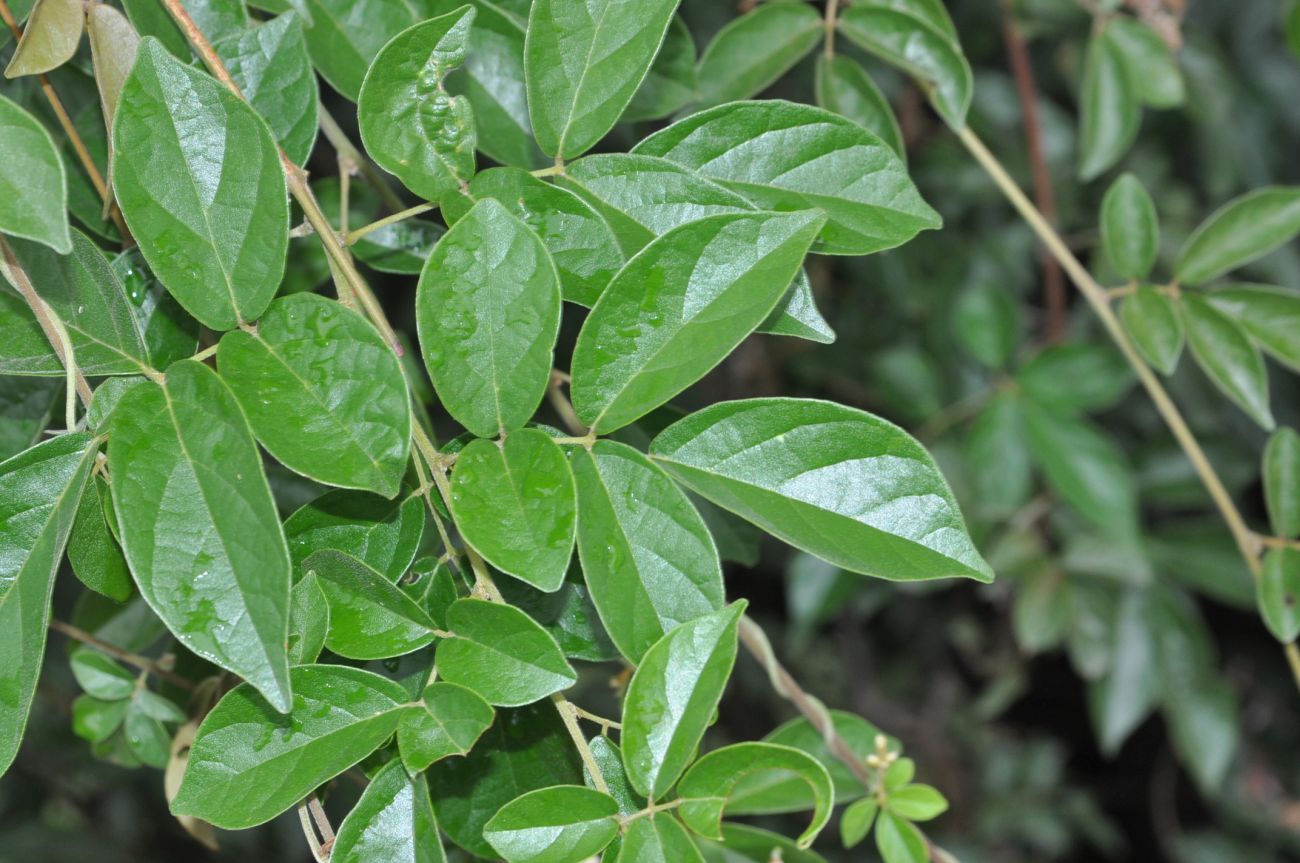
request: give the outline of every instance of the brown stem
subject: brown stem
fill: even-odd
[[[1003,0],[1001,5],[1003,37],[1015,80],[1023,115],[1025,141],[1030,164],[1036,205],[1051,225],[1057,225],[1058,216],[1051,177],[1042,144],[1041,127],[1038,113],[1036,84],[1027,48],[1015,20],[1010,0]],[[1055,343],[1064,339],[1066,324],[1066,291],[1061,266],[1045,247],[1041,253],[1041,262],[1046,311],[1046,341]]]
[[[380,171],[351,141],[332,115],[322,105],[319,110],[319,125],[326,138],[335,149],[339,156],[351,160],[366,181],[382,198],[386,206],[395,212],[405,209],[406,205],[397,194]]]
[[[104,641],[86,631],[57,619],[50,619],[49,628],[77,641],[88,645],[123,662],[152,674],[189,692],[194,692],[197,688],[193,682],[162,667],[155,661],[147,657],[136,654]]]

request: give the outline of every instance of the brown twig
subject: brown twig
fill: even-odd
[[[156,676],[160,679],[193,693],[197,688],[193,682],[162,667],[153,659],[130,652],[103,640],[77,627],[56,619],[50,619],[49,628],[79,642],[83,643],[119,660]]]
[[[1010,0],[1003,0],[1001,7],[1003,37],[1015,80],[1023,116],[1026,147],[1031,169],[1036,205],[1051,225],[1056,226],[1058,217],[1051,177],[1042,144],[1041,128],[1037,106],[1037,90],[1028,51],[1015,20]],[[1055,259],[1045,247],[1040,254],[1046,311],[1046,341],[1055,344],[1064,338],[1066,323],[1066,290],[1062,270]]]
[[[356,167],[366,181],[380,196],[386,205],[394,212],[400,212],[407,207],[378,168],[353,144],[341,127],[325,107],[321,106],[319,110],[319,125],[326,138],[335,149],[340,158],[349,159]]]

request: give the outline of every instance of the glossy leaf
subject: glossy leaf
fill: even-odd
[[[125,700],[103,701],[87,695],[80,695],[72,704],[72,728],[75,734],[93,743],[100,743],[107,740],[121,727],[129,702]]]
[[[225,829],[240,829],[261,824],[297,804],[318,786],[366,757],[394,732],[407,697],[401,685],[370,672],[339,665],[296,666],[292,671],[293,705],[288,714],[280,714],[246,684],[228,692],[204,720],[191,750],[183,782],[171,806],[173,813],[192,815]]]
[[[196,361],[183,361],[168,368],[164,384],[140,385],[126,392],[113,415],[108,453],[110,474],[121,479],[113,491],[124,552],[143,597],[187,648],[249,681],[279,709],[287,710],[291,704],[286,652],[290,579],[288,552],[255,443],[234,397],[213,371]]]
[[[1300,536],[1300,436],[1291,428],[1282,427],[1273,433],[1264,450],[1261,474],[1269,519],[1274,535],[1293,539]]]
[[[24,378],[8,376],[0,379],[0,461],[22,452],[41,440],[42,431],[48,426],[55,407],[55,402],[60,399],[61,381],[51,378]],[[0,292],[0,306],[7,315],[6,294]],[[0,340],[6,334],[0,327]],[[94,425],[87,424],[89,429],[94,430]]]
[[[399,360],[374,327],[357,312],[317,295],[303,293],[276,300],[260,319],[256,332],[235,330],[222,337],[217,356],[221,377],[230,385],[259,441],[283,465],[325,484],[372,491],[391,498],[398,493],[409,455],[411,424],[410,402]]]
[[[623,843],[616,863],[705,863],[691,837],[678,821],[670,814],[659,813],[629,822],[622,838]]]
[[[907,159],[901,129],[889,103],[860,63],[841,54],[829,56],[819,56],[816,67],[815,90],[818,106],[843,116],[866,128],[887,143],[901,159]]]
[[[495,713],[492,707],[474,691],[454,683],[438,681],[425,686],[422,696],[423,707],[410,709],[402,715],[396,734],[402,762],[410,772],[424,771],[433,763],[448,757],[466,755],[493,722]]]
[[[551,636],[522,612],[511,606],[474,599],[456,601],[448,611],[447,622],[455,636],[439,642],[435,658],[441,678],[474,690],[492,705],[508,707],[525,705],[567,688],[576,681],[576,675]]]
[[[380,272],[408,275],[418,275],[437,242],[446,231],[443,227],[431,221],[411,218],[375,230],[362,236],[352,247],[353,254],[368,266]]]
[[[23,736],[43,659],[54,579],[76,515],[81,494],[95,460],[99,442],[80,432],[55,437],[0,463],[0,570],[4,573],[0,583],[0,669],[0,772],[9,769]]]
[[[546,592],[557,590],[564,579],[573,550],[576,520],[576,496],[573,477],[563,450],[544,432],[536,429],[521,429],[500,442],[476,440],[460,452],[451,477],[451,511],[457,526],[467,542],[497,568]]]
[[[620,654],[612,642],[591,599],[589,591],[577,566],[571,565],[565,581],[557,591],[548,594],[519,581],[510,579],[498,583],[506,600],[537,622],[554,638],[567,658],[597,662],[607,661],[618,658]]]
[[[407,654],[432,642],[436,634],[433,622],[423,610],[395,584],[356,558],[335,550],[321,550],[309,556],[302,564],[306,577],[315,574],[329,604],[329,624],[326,646],[337,655],[352,659],[383,659]]]
[[[1175,277],[1181,282],[1194,285],[1209,281],[1229,271],[1249,263],[1294,238],[1300,231],[1300,187],[1282,187],[1276,186],[1253,190],[1225,204],[1208,217],[1189,238],[1180,252],[1175,269]]]
[[[1185,340],[1185,328],[1177,303],[1154,286],[1140,283],[1133,293],[1123,297],[1119,311],[1120,318],[1128,335],[1144,358],[1163,374],[1170,375],[1176,368]]]
[[[1267,369],[1258,348],[1239,324],[1218,310],[1199,295],[1184,295],[1182,304],[1189,346],[1198,363],[1215,385],[1264,429],[1271,430],[1275,425],[1269,404]]]
[[[424,502],[417,496],[385,500],[375,495],[351,491],[334,491],[325,494],[300,508],[285,522],[284,529],[293,563],[299,566],[311,553],[324,549],[336,549],[362,561],[394,582],[404,574],[416,556],[424,529]]]
[[[555,786],[530,792],[509,802],[484,825],[484,837],[508,863],[580,863],[604,849],[619,832],[617,803],[608,795],[582,786]]]
[[[67,550],[69,561],[78,579],[89,588],[117,602],[124,602],[132,595],[133,585],[128,567],[122,552],[109,530],[106,520],[104,497],[109,496],[109,487],[102,478],[96,477],[85,488],[68,543]]]
[[[355,806],[341,824],[329,855],[333,863],[370,863],[381,860],[387,863],[446,863],[426,778],[421,772],[410,776],[395,759],[376,773]]]
[[[723,608],[724,589],[717,551],[706,525],[690,501],[671,479],[637,450],[618,442],[601,440],[589,450],[576,451],[571,459],[578,490],[578,543],[583,572],[593,600],[613,641],[630,661],[636,663],[653,644],[678,625]]]
[[[830,776],[820,762],[797,749],[765,743],[740,743],[711,752],[698,759],[682,777],[678,784],[677,793],[684,802],[680,808],[680,816],[687,825],[701,835],[717,840],[722,840],[721,823],[724,809],[732,791],[743,776],[750,773],[773,771],[796,775],[811,788],[815,805],[812,822],[796,841],[800,848],[807,848],[829,821],[835,797]]]
[[[163,5],[152,0],[122,0],[121,4],[132,26],[141,38],[153,36],[171,53],[183,62],[190,61],[193,55],[188,42]],[[188,2],[187,9],[198,4]]]
[[[598,766],[607,787],[609,795],[614,798],[619,808],[619,813],[625,817],[645,809],[645,800],[638,795],[628,782],[623,763],[621,749],[602,733],[588,742],[593,762]],[[585,784],[589,787],[595,787],[595,781],[588,765],[584,764],[583,775]]]
[[[567,160],[577,157],[596,143],[612,128],[634,96],[659,50],[679,0],[535,0],[530,9],[524,59],[529,111],[536,140],[546,154]]]
[[[875,833],[877,849],[885,863],[925,863],[930,857],[926,841],[919,831],[908,821],[886,810],[881,812],[877,820]]]
[[[699,60],[697,73],[699,101],[702,108],[749,98],[763,91],[788,71],[820,41],[824,33],[822,18],[816,9],[802,3],[769,3],[756,6],[750,11],[733,19],[712,38]]]
[[[684,624],[667,634],[645,653],[629,685],[623,707],[622,739],[624,763],[631,786],[652,801],[662,798],[689,765],[719,703],[737,654],[737,626],[747,604],[742,600],[715,613]]]
[[[283,275],[288,241],[288,206],[284,176],[277,148],[265,124],[249,106],[210,77],[176,60],[154,39],[142,41],[138,58],[123,88],[114,125],[114,187],[121,210],[151,268],[186,310],[212,330],[226,330],[258,318],[268,305]]]
[[[82,647],[75,650],[70,658],[70,666],[78,685],[90,696],[104,700],[120,700],[130,697],[135,689],[135,675],[109,656],[89,647]]]
[[[908,580],[961,576],[989,582],[993,573],[973,545],[951,491],[928,453],[901,429],[875,416],[831,403],[796,399],[757,399],[722,403],[689,416],[660,433],[651,446],[651,455],[672,477],[787,542],[846,569],[893,580]]]
[[[1141,119],[1141,110],[1136,85],[1132,78],[1130,68],[1114,37],[1107,28],[1093,34],[1089,40],[1084,65],[1080,96],[1079,165],[1078,171],[1080,179],[1086,181],[1094,179],[1113,165],[1127,152],[1136,137]]]
[[[827,863],[822,856],[810,850],[801,849],[791,840],[776,833],[742,824],[723,823],[724,843],[716,843],[706,840],[697,840],[697,845],[707,863],[768,863],[774,852],[778,854],[782,863]]]
[[[13,56],[5,70],[5,78],[11,78],[48,72],[62,65],[72,58],[79,45],[85,21],[85,12],[80,0],[36,0],[32,8]]]
[[[650,244],[618,273],[587,318],[574,349],[572,398],[579,417],[592,428],[606,432],[634,421],[703,377],[767,317],[783,294],[824,220],[813,211],[788,214],[753,213],[710,217],[670,231]]]
[[[478,202],[437,244],[421,275],[416,296],[416,319],[424,360],[440,400],[451,416],[480,438],[518,429],[531,418],[543,396],[550,376],[552,353],[559,326],[561,300],[558,276],[545,246],[533,231],[493,198]]]
[[[642,83],[622,116],[623,122],[666,118],[695,100],[698,82],[696,70],[696,48],[694,38],[684,20],[678,15],[673,18],[661,48]]]
[[[1293,370],[1300,371],[1300,293],[1283,288],[1260,285],[1231,285],[1204,295],[1210,304],[1233,319],[1266,351]]]
[[[149,269],[138,248],[132,246],[111,260],[112,269],[125,290],[150,358],[150,364],[156,369],[164,369],[172,363],[190,356],[197,350],[200,325],[186,313]]]
[[[48,246],[62,255],[71,251],[67,212],[68,188],[64,165],[52,139],[41,123],[14,102],[0,94],[0,152],[13,155],[0,161],[0,233],[32,240]]]
[[[1159,242],[1159,226],[1154,203],[1140,181],[1134,175],[1126,173],[1113,182],[1103,199],[1100,223],[1103,249],[1117,274],[1128,279],[1141,280],[1147,277],[1156,260]]]
[[[287,647],[290,665],[309,664],[316,662],[325,646],[330,627],[330,610],[327,596],[321,586],[321,580],[315,573],[302,576],[292,587],[290,597],[289,633]]]
[[[855,802],[845,809],[841,816],[840,827],[842,842],[845,848],[851,848],[861,843],[869,833],[874,823],[879,807],[877,801],[873,798],[865,798]]]
[[[640,142],[632,151],[637,154],[659,156],[692,169],[746,197],[761,208],[783,211],[810,208],[822,209],[828,218],[813,252],[862,255],[902,245],[922,230],[940,227],[941,219],[920,197],[897,154],[880,138],[849,120],[814,107],[775,100],[727,104],[690,116]]]
[[[1186,94],[1183,76],[1173,51],[1153,26],[1136,18],[1116,15],[1107,22],[1107,31],[1130,70],[1130,77],[1136,88],[1139,98],[1146,104],[1156,108],[1171,108],[1183,104]]]
[[[1282,643],[1290,643],[1300,636],[1300,550],[1292,548],[1279,548],[1269,550],[1264,557],[1262,571],[1257,587],[1257,601],[1261,616],[1272,634]]]
[[[434,202],[468,182],[474,173],[475,125],[469,99],[449,95],[443,87],[443,76],[464,62],[470,28],[475,17],[475,7],[466,6],[454,12],[426,20],[398,34],[380,50],[365,77],[358,100],[358,124],[365,149],[380,166],[397,176],[414,194]]]

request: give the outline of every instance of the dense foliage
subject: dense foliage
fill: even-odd
[[[1300,440],[1291,371],[1300,370],[1300,187],[1280,145],[1293,123],[1300,11],[1226,46],[1219,15],[1172,0],[950,4],[934,0],[712,3],[674,0],[0,0],[6,80],[0,87],[0,724],[1,799],[16,812],[21,779],[75,802],[50,776],[151,767],[117,806],[175,815],[149,829],[185,842],[331,861],[581,863],[1053,860],[1111,857],[1262,861],[1300,852],[1294,730],[1300,673]],[[1077,768],[1151,774],[1150,807],[1076,780]],[[93,845],[98,860],[168,858],[162,843],[136,837]],[[1122,767],[1069,765],[1066,748]],[[45,655],[48,629],[68,637],[68,650]],[[16,829],[12,848],[49,839]]]

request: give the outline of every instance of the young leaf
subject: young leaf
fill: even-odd
[[[95,81],[99,95],[104,124],[111,130],[122,88],[136,59],[140,38],[125,16],[114,7],[97,3],[86,8],[84,13]],[[107,159],[110,172],[113,162],[111,136],[109,135]]]
[[[854,802],[845,809],[841,817],[840,826],[842,843],[846,849],[850,849],[861,843],[869,833],[874,823],[878,810],[878,804],[874,798],[869,797]]]
[[[537,235],[496,200],[482,199],[441,238],[421,273],[416,295],[416,320],[425,363],[441,403],[456,420],[479,437],[490,437],[522,427],[532,416],[544,394],[550,376],[552,353],[559,327],[561,299],[558,275],[545,247]]]
[[[623,762],[621,749],[603,734],[588,741],[593,762],[597,765],[608,788],[608,792],[617,802],[620,814],[626,817],[645,809],[646,801],[638,795],[628,782]],[[588,787],[594,787],[595,781],[588,767],[584,765],[584,781]]]
[[[571,686],[577,680],[576,675],[551,636],[529,617],[512,606],[475,599],[463,599],[454,603],[447,612],[448,624],[455,636],[439,642],[435,659],[440,676],[447,681],[460,684],[476,692],[492,705],[508,707],[526,705]]]
[[[572,395],[579,417],[591,427],[606,432],[628,424],[663,403],[704,376],[766,318],[789,285],[824,220],[816,211],[787,214],[761,213],[714,216],[678,228],[653,241],[617,274],[584,323],[574,350]]]
[[[1117,162],[1133,144],[1141,121],[1141,106],[1129,66],[1110,28],[1092,34],[1088,44],[1080,93],[1079,176],[1084,182],[1094,179]]]
[[[89,588],[117,602],[125,602],[133,593],[133,585],[123,553],[109,531],[105,514],[105,505],[101,498],[109,495],[108,484],[100,477],[96,477],[85,489],[68,542],[67,550],[69,561],[77,578]]]
[[[426,220],[411,218],[382,227],[363,235],[352,247],[353,254],[372,269],[382,272],[406,275],[418,275],[439,239],[446,233],[441,225]]]
[[[331,665],[296,666],[291,672],[294,703],[286,715],[279,713],[246,683],[229,692],[205,718],[192,747],[181,788],[170,806],[175,815],[191,815],[227,829],[241,829],[261,824],[295,805],[315,788],[368,756],[394,732],[408,696],[399,684],[365,670]]]
[[[866,128],[884,141],[905,161],[906,155],[901,129],[889,103],[863,67],[855,60],[840,54],[820,56],[817,61],[814,87],[818,106],[843,116]]]
[[[9,769],[23,735],[40,671],[44,652],[54,578],[75,519],[82,491],[93,466],[99,442],[83,432],[58,436],[0,463],[0,560],[4,560],[4,578],[0,588],[0,652],[6,657],[0,682],[0,771]]]
[[[288,208],[285,181],[277,148],[266,125],[248,105],[209,76],[175,59],[154,39],[147,38],[141,43],[137,60],[123,88],[114,125],[114,187],[121,210],[152,270],[187,311],[209,328],[220,331],[257,319],[269,304],[284,272],[288,238]]]
[[[1159,226],[1155,206],[1146,190],[1134,175],[1127,173],[1120,176],[1109,188],[1103,198],[1100,225],[1103,249],[1117,274],[1127,279],[1140,280],[1147,278],[1156,260],[1159,242]]]
[[[753,773],[776,771],[785,774],[794,774],[811,789],[815,805],[812,822],[796,841],[800,848],[807,848],[829,821],[835,797],[830,776],[820,762],[797,749],[765,743],[750,742],[731,745],[709,753],[698,759],[682,777],[678,784],[677,794],[683,800],[679,814],[683,821],[699,834],[712,839],[722,840],[721,817],[732,791],[743,776]]]
[[[474,173],[475,128],[472,108],[467,98],[450,96],[443,87],[443,77],[465,61],[469,30],[475,17],[475,7],[463,6],[457,11],[421,22],[397,35],[380,50],[365,77],[358,100],[358,124],[365,149],[380,166],[397,176],[414,194],[434,202],[468,182]]]
[[[672,477],[786,542],[852,571],[899,581],[959,576],[990,582],[993,573],[968,536],[957,503],[929,453],[901,429],[875,416],[828,402],[796,399],[758,399],[720,403],[687,417],[661,432],[651,445],[651,455]]]
[[[622,838],[622,846],[615,863],[705,863],[689,834],[671,814],[658,813],[629,822]]]
[[[410,772],[424,771],[433,763],[447,757],[466,755],[494,721],[495,711],[481,696],[466,687],[444,681],[437,681],[426,686],[422,695],[423,707],[409,709],[403,714],[398,726],[397,737],[402,762]]]
[[[72,706],[72,729],[75,734],[92,743],[100,743],[106,741],[121,727],[129,703],[127,700],[103,701],[87,695],[81,695],[76,698]]]
[[[1285,288],[1244,284],[1228,286],[1204,295],[1210,304],[1236,321],[1266,351],[1293,370],[1300,371],[1300,293]]]
[[[1266,431],[1272,430],[1275,423],[1270,409],[1267,370],[1259,350],[1240,325],[1214,307],[1202,295],[1184,295],[1182,305],[1189,346],[1198,363],[1215,385]]]
[[[1139,351],[1157,370],[1166,375],[1171,375],[1176,368],[1185,340],[1185,330],[1182,316],[1175,301],[1151,285],[1139,284],[1133,293],[1124,297],[1119,312],[1124,328]]]
[[[124,736],[129,750],[133,756],[143,764],[161,770],[168,765],[171,735],[161,721],[152,716],[142,708],[138,698],[132,697],[128,702],[123,723]]]
[[[817,208],[827,213],[828,220],[813,251],[825,254],[863,255],[899,246],[922,230],[940,227],[941,218],[920,196],[896,153],[884,141],[850,120],[814,107],[776,100],[726,104],[688,117],[641,141],[632,151],[637,154],[659,156],[694,170],[749,199],[760,208],[782,211]]]
[[[249,681],[281,711],[291,705],[286,651],[290,581],[289,557],[275,507],[252,435],[233,395],[212,369],[189,359],[169,367],[163,385],[143,384],[126,392],[113,414],[108,452],[110,473],[124,480],[114,490],[122,547],[143,597],[188,649]]]
[[[253,108],[267,122],[276,141],[295,164],[306,164],[315,143],[318,125],[319,85],[309,57],[302,21],[295,14],[283,14],[251,29],[244,29],[214,43],[213,47]]]
[[[1276,536],[1291,539],[1300,537],[1300,436],[1292,428],[1282,427],[1275,431],[1266,445],[1261,472],[1270,524]]]
[[[1260,613],[1271,633],[1281,642],[1290,643],[1300,636],[1300,551],[1293,548],[1276,548],[1268,551],[1264,558],[1261,576],[1257,585],[1257,602]]]
[[[293,563],[298,566],[313,552],[323,549],[336,549],[362,561],[395,582],[406,572],[417,554],[424,528],[424,506],[418,495],[386,500],[375,495],[351,491],[333,491],[325,494],[300,508],[285,521],[284,529]]]
[[[70,656],[70,667],[79,686],[90,696],[107,701],[129,698],[135,689],[135,675],[109,656],[89,647],[79,647]]]
[[[355,806],[341,824],[329,855],[332,863],[376,863],[381,860],[387,863],[446,863],[426,778],[423,773],[408,775],[400,762],[394,760],[376,773]]]
[[[302,577],[292,586],[290,597],[289,634],[287,645],[290,664],[294,665],[315,663],[323,649],[330,629],[330,610],[327,596],[321,586],[321,580],[313,573]]]
[[[581,786],[554,786],[533,791],[511,801],[491,818],[484,827],[484,837],[508,863],[580,863],[603,850],[618,834],[617,804],[609,795]]]
[[[0,151],[9,155],[0,161],[0,233],[33,240],[48,246],[61,254],[68,254],[72,247],[67,214],[68,186],[63,162],[49,134],[41,123],[14,102],[0,94]]]
[[[1182,73],[1171,49],[1154,27],[1133,17],[1117,15],[1107,21],[1107,30],[1117,49],[1130,69],[1130,77],[1142,102],[1154,108],[1171,108],[1183,104],[1186,94]]]
[[[639,88],[664,40],[679,0],[535,0],[530,9],[524,59],[529,111],[536,140],[545,153],[566,161],[578,156],[595,144],[613,127]]]
[[[683,624],[664,636],[645,653],[629,685],[623,707],[623,756],[629,783],[652,802],[662,797],[689,765],[713,716],[733,667],[737,652],[737,628],[747,603],[741,600],[719,611]]]
[[[864,4],[857,3],[840,13],[838,29],[846,38],[917,79],[938,113],[955,130],[965,126],[973,89],[972,73],[946,12],[941,4],[890,0],[870,0]]]
[[[578,545],[584,576],[593,601],[614,643],[631,662],[638,663],[647,649],[678,625],[723,608],[724,589],[718,553],[706,525],[685,494],[665,473],[637,450],[615,441],[601,440],[589,450],[577,450],[571,459],[578,492]]]
[[[1181,283],[1193,285],[1207,282],[1229,271],[1251,262],[1294,238],[1300,231],[1300,187],[1274,187],[1257,189],[1229,201],[1208,217],[1194,232],[1180,251],[1174,274]]]
[[[305,575],[315,574],[329,604],[329,624],[326,646],[335,653],[346,658],[364,660],[389,658],[406,654],[432,643],[436,634],[433,622],[424,611],[396,585],[361,561],[336,550],[323,550],[310,555],[302,564]]]
[[[700,59],[697,74],[700,107],[709,107],[754,96],[764,90],[788,71],[820,41],[824,32],[822,18],[816,9],[802,3],[769,3],[754,7],[751,11],[733,19],[713,37]]]
[[[46,73],[62,65],[72,58],[79,45],[85,21],[86,12],[79,0],[36,0],[32,8],[13,56],[4,73],[6,78]]]
[[[696,71],[696,45],[689,28],[681,16],[673,17],[662,46],[645,78],[622,117],[624,122],[660,119],[671,115],[692,102],[696,97],[698,81]]]
[[[470,545],[497,568],[548,593],[557,590],[563,582],[572,555],[576,525],[576,495],[573,476],[563,450],[544,432],[537,429],[522,429],[510,434],[503,442],[476,440],[460,452],[451,477],[451,511],[457,527]]]
[[[230,385],[258,439],[277,460],[292,470],[326,484],[372,491],[391,498],[399,492],[410,448],[410,403],[399,359],[370,323],[357,312],[318,295],[301,293],[274,301],[260,320],[255,333],[234,329],[220,340],[217,359],[222,378]]]
[[[875,832],[877,849],[885,863],[925,863],[930,857],[925,840],[917,828],[908,821],[886,810],[881,812],[878,818]]]
[[[886,806],[894,814],[911,821],[924,821],[931,820],[947,810],[948,804],[945,798],[935,789],[929,785],[916,784],[908,785],[890,793]]]

